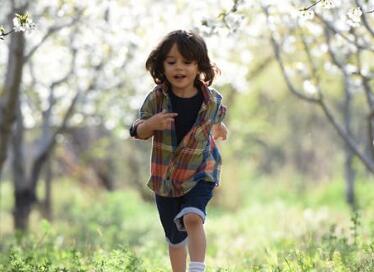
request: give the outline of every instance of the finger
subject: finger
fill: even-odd
[[[174,117],[178,115],[178,113],[165,113],[164,116],[167,117]]]
[[[174,121],[174,119],[166,119],[162,121],[161,124],[163,127],[169,127]]]

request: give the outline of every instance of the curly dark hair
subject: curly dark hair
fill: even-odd
[[[177,30],[169,33],[148,56],[146,63],[146,68],[152,76],[156,84],[162,84],[167,80],[164,74],[163,62],[164,62],[168,53],[173,45],[176,44],[181,55],[188,61],[196,61],[197,63],[200,74],[195,78],[195,85],[198,85],[201,81],[210,86],[212,83],[214,78],[220,71],[216,65],[211,63],[209,58],[206,44],[202,37],[195,32],[182,30]]]

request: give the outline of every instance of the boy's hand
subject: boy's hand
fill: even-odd
[[[223,122],[213,125],[212,132],[214,140],[217,140],[221,138],[222,140],[226,140],[227,138],[228,130],[226,126],[225,126]]]
[[[179,114],[175,113],[169,113],[165,111],[163,111],[154,115],[146,121],[149,127],[153,130],[161,130],[170,129],[171,127],[171,123],[175,121],[174,118]]]

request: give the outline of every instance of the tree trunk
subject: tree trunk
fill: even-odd
[[[52,201],[52,183],[53,175],[51,163],[51,159],[49,158],[46,163],[45,166],[45,197],[43,202],[42,211],[42,216],[50,221],[53,219],[52,210],[52,205],[51,207]]]
[[[14,221],[14,227],[19,230],[27,230],[28,224],[28,220],[31,209],[32,204],[35,200],[35,196],[33,194],[27,181],[25,172],[24,165],[23,138],[24,133],[23,118],[20,106],[20,103],[17,103],[17,115],[16,124],[15,128],[13,132],[12,142],[13,150],[13,160],[12,165],[14,186],[15,190],[14,191],[15,203],[13,211]]]
[[[356,208],[356,203],[354,186],[355,184],[355,171],[352,164],[354,156],[352,151],[348,148],[346,148],[345,157],[346,155],[345,164],[345,183],[346,189],[345,187],[346,196],[346,200],[353,210]]]
[[[344,172],[345,176],[345,181],[346,189],[345,187],[346,195],[346,200],[353,210],[356,206],[355,192],[354,188],[355,180],[355,171],[353,167],[353,160],[354,156],[353,152],[346,143],[345,145],[345,162],[344,166],[345,168]],[[351,137],[352,135],[351,121],[352,119],[352,109],[353,97],[351,93],[351,86],[350,81],[348,76],[344,71],[344,89],[345,95],[343,111],[344,111],[344,124],[346,133]]]
[[[19,96],[20,88],[22,80],[23,68],[24,60],[25,40],[23,32],[16,32],[11,35],[9,48],[7,68],[4,87],[3,94],[0,98],[0,175],[1,177],[2,170],[7,154],[9,136],[10,136],[13,124],[16,118],[16,106]],[[18,13],[22,13],[26,10],[19,10]]]

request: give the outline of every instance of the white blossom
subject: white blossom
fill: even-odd
[[[314,13],[312,10],[304,10],[300,12],[300,16],[303,21],[304,19],[304,21],[313,19],[315,14]]]
[[[303,86],[305,93],[312,95],[316,93],[317,92],[317,88],[316,87],[311,81],[307,80],[305,80],[303,84]]]
[[[4,40],[5,32],[5,30],[3,26],[1,24],[0,27],[0,40]]]
[[[361,8],[359,7],[355,8],[351,8],[348,12],[347,15],[348,19],[347,23],[353,27],[355,27],[359,26],[361,19],[362,13],[363,15]]]
[[[360,25],[360,23],[358,22],[353,21],[349,19],[347,21],[348,26],[349,24],[350,26],[356,28],[354,27],[359,27]]]
[[[36,27],[35,23],[33,23],[33,22],[29,15],[26,13],[25,15],[21,15],[17,14],[16,15],[13,19],[13,27],[14,31],[19,32],[23,31],[21,32],[31,31],[35,29]]]
[[[356,22],[360,22],[360,18],[362,15],[363,14],[361,8],[359,7],[355,8],[350,9],[347,15],[350,19]]]
[[[364,76],[367,76],[365,77],[369,76],[370,73],[369,66],[365,64],[365,65],[362,66],[361,69],[360,73]]]
[[[322,7],[328,9],[334,8],[336,6],[334,1],[332,0],[322,0]]]
[[[357,72],[357,67],[351,64],[346,64],[345,67],[346,72],[351,74],[355,72]]]

